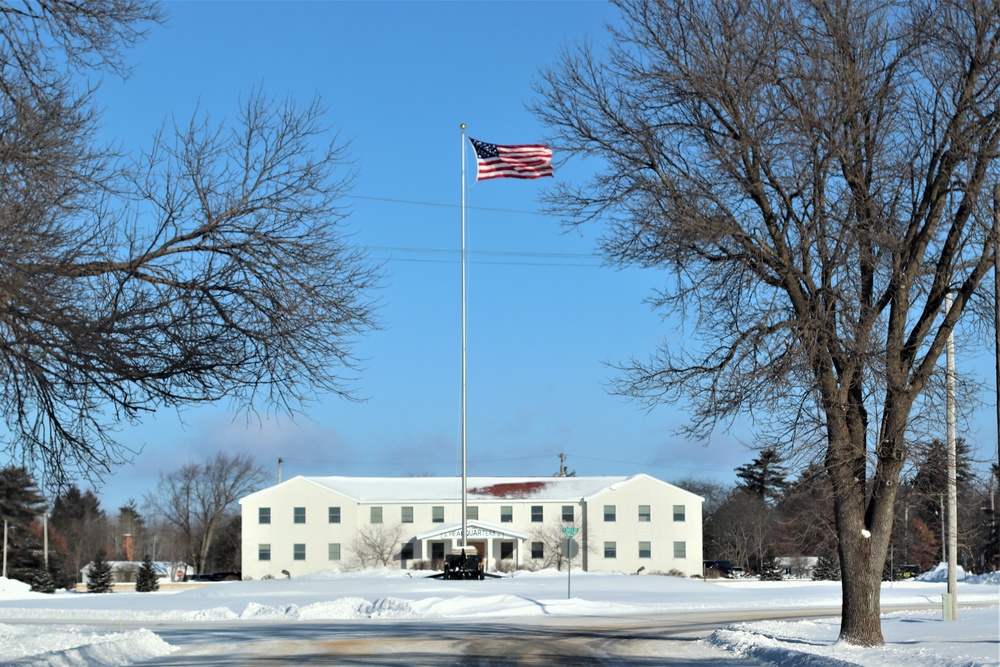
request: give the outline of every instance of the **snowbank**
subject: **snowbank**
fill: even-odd
[[[91,621],[325,621],[459,618],[468,623],[498,618],[525,619],[534,617],[629,616],[737,609],[838,608],[841,594],[839,582],[784,581],[780,582],[736,581],[711,582],[665,576],[606,575],[573,571],[570,596],[565,572],[545,571],[477,582],[429,580],[424,572],[381,570],[362,573],[323,572],[293,579],[216,583],[180,591],[149,593],[124,592],[107,595],[65,592],[54,595],[31,593],[25,584],[0,579],[0,660],[1,664],[106,667],[130,664],[168,653],[173,649],[152,633],[144,630],[122,634],[90,631],[81,625]],[[1000,635],[997,607],[1000,602],[1000,573],[982,577],[965,577],[959,587],[959,604],[993,605],[985,609],[961,608],[957,622],[943,623],[940,610],[887,614],[883,623],[886,649],[858,649],[837,644],[840,620],[741,623],[717,631],[702,643],[706,663],[721,649],[746,660],[791,667],[893,667],[904,664],[925,667],[962,667],[997,666]],[[883,585],[882,605],[940,605],[945,584],[934,580],[910,580]],[[2,619],[23,621],[33,619],[75,624],[71,627],[4,625]],[[220,639],[220,652],[227,648]]]

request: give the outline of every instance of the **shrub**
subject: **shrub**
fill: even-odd
[[[498,564],[497,571],[504,573],[510,573],[516,571],[518,568],[517,563],[512,559],[501,559]]]
[[[51,573],[46,569],[40,569],[32,577],[30,590],[36,592],[51,594],[55,593],[56,585]]]

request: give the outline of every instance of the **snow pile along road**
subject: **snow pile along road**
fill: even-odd
[[[0,665],[115,667],[167,655],[174,649],[150,631],[108,632],[85,627],[92,622],[141,624],[157,621],[198,623],[199,635],[200,653],[210,665],[214,649],[220,662],[230,659],[232,634],[213,642],[210,622],[370,621],[459,619],[468,623],[552,617],[572,625],[574,617],[628,617],[656,614],[675,615],[732,610],[836,609],[840,603],[840,583],[803,581],[762,582],[747,580],[716,582],[652,575],[632,576],[573,572],[571,597],[567,597],[567,573],[550,571],[476,582],[451,582],[427,579],[424,573],[383,570],[358,573],[325,572],[295,579],[215,583],[188,590],[147,593],[122,592],[106,595],[66,592],[50,595],[31,593],[26,584],[0,579],[0,618],[19,622],[0,625]],[[935,606],[936,610],[888,613],[882,621],[886,648],[864,649],[838,644],[839,619],[740,623],[719,630],[699,642],[685,642],[685,651],[701,651],[696,661],[712,665],[722,651],[738,660],[776,667],[1000,667],[1000,574],[964,577],[959,586],[959,599],[961,607],[958,621],[943,623],[939,604],[946,587],[934,572],[924,581],[887,582],[882,589],[882,605]],[[655,664],[656,655],[642,657],[642,664]],[[34,618],[47,624],[20,625]]]
[[[0,624],[0,645],[2,652],[2,664],[12,667],[118,667],[169,654],[174,649],[152,632],[146,629],[124,632],[95,632],[79,627],[72,626],[53,631],[47,627],[43,633],[35,626],[14,626]]]
[[[943,623],[940,612],[899,612],[883,615],[882,627],[886,645],[881,648],[861,648],[838,642],[840,623],[838,618],[797,621],[770,621],[738,624],[715,631],[705,642],[732,654],[774,667],[989,667],[1000,664],[1000,620],[997,608],[961,610],[959,622]]]

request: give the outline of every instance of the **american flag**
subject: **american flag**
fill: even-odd
[[[477,180],[484,180],[496,178],[508,178],[531,179],[553,175],[552,160],[552,148],[540,144],[519,145],[496,145],[469,138],[477,155]]]

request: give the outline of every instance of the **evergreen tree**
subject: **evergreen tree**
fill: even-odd
[[[159,590],[158,576],[153,566],[152,560],[150,554],[145,554],[142,564],[137,574],[135,588],[137,592],[151,592]]]
[[[783,570],[775,553],[773,546],[769,546],[761,563],[759,573],[759,580],[764,581],[783,581]]]
[[[41,525],[37,519],[45,512],[45,499],[26,468],[12,466],[0,469],[0,517],[7,522],[6,548],[7,576],[30,584],[38,568],[42,568],[44,560]]]
[[[838,557],[834,554],[827,553],[819,557],[817,564],[813,571],[813,580],[820,581],[840,581],[841,577],[840,566]]]
[[[96,555],[89,568],[87,588],[89,593],[112,593],[113,576],[111,563],[106,558],[105,552],[101,550]]]
[[[773,447],[761,451],[751,463],[736,467],[737,487],[764,500],[777,501],[782,495],[788,484],[786,480],[786,468],[782,464],[784,460]]]
[[[32,577],[30,591],[51,594],[55,593],[56,585],[53,577],[49,570],[42,568],[35,573]]]
[[[73,576],[72,582],[77,581],[78,574],[90,559],[91,555],[102,549],[106,550],[109,540],[108,520],[100,505],[98,497],[90,490],[82,493],[77,486],[71,486],[55,499],[51,516],[50,527],[54,533],[53,541],[64,545],[67,559],[67,568]]]
[[[27,527],[39,516],[43,513],[46,501],[26,468],[10,466],[0,470],[0,516],[7,520],[9,524]]]

